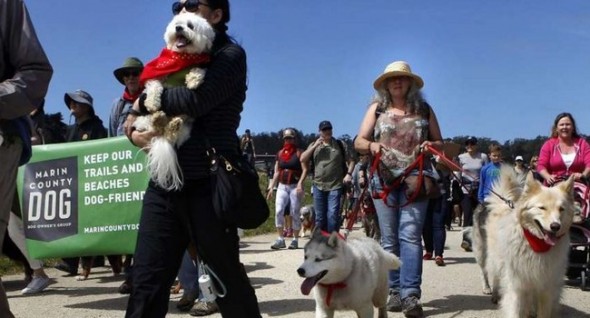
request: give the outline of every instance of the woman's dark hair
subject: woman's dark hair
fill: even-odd
[[[555,119],[554,122],[551,132],[551,137],[556,137],[558,136],[557,129],[558,122],[562,119],[567,117],[571,120],[572,124],[572,137],[578,138],[580,137],[577,131],[577,128],[576,123],[573,117],[570,113],[566,112],[565,112],[558,114]]]
[[[219,24],[215,26],[214,26],[217,30],[217,31],[225,33],[228,29],[227,24],[230,20],[230,9],[229,0],[209,0],[208,2],[208,6],[213,10],[217,9],[221,9],[223,16]]]

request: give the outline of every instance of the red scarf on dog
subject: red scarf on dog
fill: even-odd
[[[327,306],[329,307],[331,303],[332,296],[335,289],[342,289],[347,287],[347,284],[343,282],[339,282],[337,283],[329,284],[325,284],[319,283],[318,285],[324,288],[327,288],[327,293],[325,301]],[[321,232],[322,236],[326,237],[330,237],[331,233],[322,230]],[[342,240],[346,240],[346,239],[343,235],[338,232],[337,234],[338,238]]]
[[[210,61],[210,54],[189,54],[177,52],[164,48],[158,57],[146,64],[140,76],[140,85],[143,86],[147,80],[153,79],[165,76],[179,71],[190,66],[207,63]]]
[[[526,229],[523,228],[524,235],[528,242],[532,250],[537,253],[544,253],[550,250],[550,249],[554,246],[549,244],[544,240],[537,237],[531,233]]]

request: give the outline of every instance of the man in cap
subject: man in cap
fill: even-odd
[[[351,183],[354,166],[353,162],[348,160],[347,152],[345,144],[341,141],[333,138],[333,129],[332,124],[326,120],[319,123],[319,133],[320,137],[307,148],[301,155],[301,162],[309,168],[313,175],[313,180],[312,185],[313,191],[314,207],[316,214],[316,226],[323,230],[328,232],[339,231],[341,223],[340,217],[341,203],[341,199],[343,192],[344,183]]]
[[[121,97],[115,100],[112,106],[109,121],[108,133],[110,137],[124,135],[123,124],[136,99],[140,96],[144,88],[140,86],[139,77],[144,67],[142,61],[135,57],[129,57],[124,62],[122,66],[114,70],[113,74],[118,81],[124,86],[124,91]]]
[[[31,130],[30,121],[27,116],[30,112],[39,106],[46,94],[53,70],[38,39],[25,4],[20,0],[0,0],[0,48],[0,92],[0,218],[0,246],[3,244],[16,187],[16,178],[18,166],[27,162],[31,154]],[[0,282],[0,317],[13,318],[4,289]]]

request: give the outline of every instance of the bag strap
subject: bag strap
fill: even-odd
[[[419,194],[419,191],[414,191],[411,197],[406,197],[407,200],[405,204],[401,205],[390,205],[387,200],[388,197],[392,190],[401,186],[404,180],[414,169],[418,168],[418,180],[417,189],[421,189],[424,177],[423,172],[425,152],[421,150],[417,157],[404,171],[401,175],[394,180],[391,186],[386,185],[381,177],[379,175],[379,181],[383,190],[379,194],[379,198],[383,200],[386,205],[390,207],[404,207],[415,201]],[[374,158],[370,169],[369,178],[371,180],[377,170],[381,157],[381,151]]]

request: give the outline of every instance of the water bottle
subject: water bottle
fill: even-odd
[[[205,274],[204,274],[199,277],[198,281],[201,292],[208,303],[209,302],[214,302],[217,297],[214,287],[212,283],[209,275]]]

